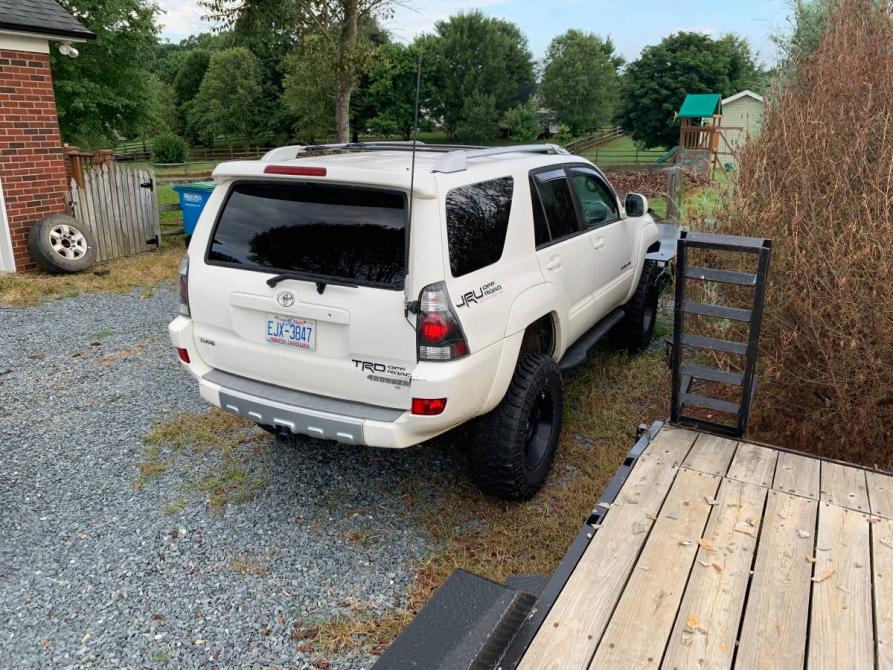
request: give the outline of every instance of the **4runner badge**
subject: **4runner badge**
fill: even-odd
[[[283,291],[277,295],[276,300],[279,305],[283,307],[288,308],[295,304],[295,298],[294,294],[288,291]]]
[[[502,285],[492,281],[474,290],[462,294],[460,302],[456,304],[457,308],[470,307],[474,304],[481,302],[502,292]]]

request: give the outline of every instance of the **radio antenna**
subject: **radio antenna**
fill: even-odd
[[[411,232],[414,192],[415,165],[419,109],[422,60],[422,54],[419,53],[417,68],[416,90],[412,134],[411,167],[409,205],[409,211],[407,219],[407,259],[409,256],[409,236]],[[405,298],[406,304],[405,317],[410,312],[416,312],[415,306],[409,301],[409,287],[407,283],[405,287]]]

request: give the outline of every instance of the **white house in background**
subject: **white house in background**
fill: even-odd
[[[763,111],[765,102],[762,96],[749,90],[744,90],[722,100],[722,131],[719,147],[719,160],[722,165],[730,164],[734,165],[737,161],[737,151],[747,139],[759,133],[761,127]]]

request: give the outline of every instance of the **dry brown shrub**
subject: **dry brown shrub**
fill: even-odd
[[[819,48],[770,94],[761,135],[743,149],[737,183],[719,218],[727,232],[773,238],[773,251],[760,351],[760,386],[750,430],[759,438],[790,447],[888,468],[893,464],[890,438],[893,433],[893,24],[889,0],[839,0],[832,10],[827,31]]]

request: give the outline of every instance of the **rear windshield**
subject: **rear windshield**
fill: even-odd
[[[406,238],[405,198],[401,193],[362,188],[289,182],[277,183],[236,183],[231,189],[214,231],[207,257],[209,263],[273,272],[292,272],[320,275],[388,288],[402,288],[405,274]]]

